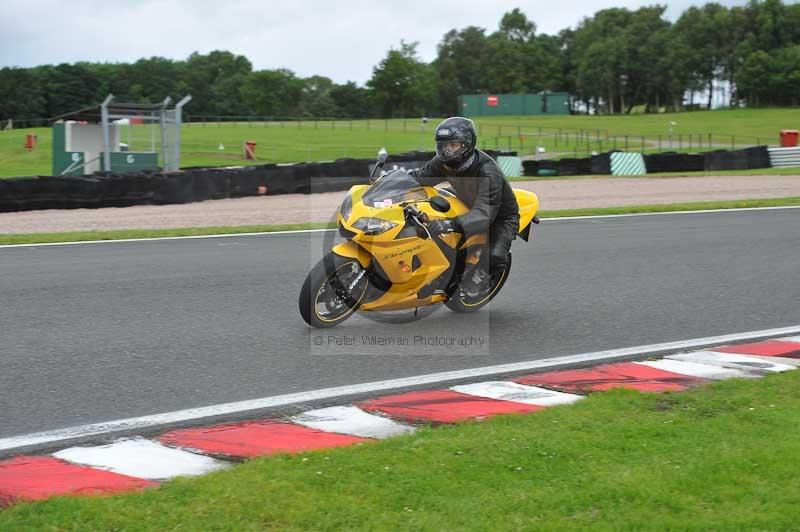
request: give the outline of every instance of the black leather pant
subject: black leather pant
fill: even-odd
[[[512,242],[516,236],[518,229],[518,221],[514,221],[496,220],[489,229],[488,242],[482,250],[479,265],[485,271],[492,272],[504,266],[508,263],[509,253]]]

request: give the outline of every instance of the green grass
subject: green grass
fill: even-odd
[[[1,530],[588,530],[796,530],[800,519],[800,485],[797,480],[800,458],[800,370],[755,380],[739,379],[707,385],[685,393],[645,394],[621,389],[594,395],[574,405],[555,407],[528,416],[503,416],[483,421],[420,430],[417,434],[344,449],[259,459],[201,478],[176,480],[148,492],[103,498],[70,497],[22,505],[0,512]]]
[[[0,177],[7,177],[41,175],[51,175],[52,140],[51,129],[47,128],[4,131],[0,131]],[[26,134],[36,134],[38,138],[38,144],[36,148],[29,152],[23,147]]]
[[[154,229],[139,229],[108,231],[89,231],[21,234],[0,234],[0,245],[42,243],[77,242],[86,241],[177,237],[265,232],[318,229],[329,227],[328,223],[304,223],[300,224],[284,224],[262,225],[205,227],[190,228]]]
[[[589,151],[606,151],[614,147],[624,148],[626,135],[630,150],[640,149],[643,135],[646,151],[658,150],[658,135],[662,136],[661,150],[669,149],[667,142],[669,123],[674,121],[672,149],[683,151],[709,150],[707,133],[712,133],[712,148],[727,148],[762,143],[777,144],[779,129],[800,127],[800,108],[761,109],[622,116],[587,116],[489,117],[476,119],[483,148],[511,148],[531,154],[536,146],[543,146],[551,153],[564,156],[586,156]],[[438,120],[433,118],[423,127],[417,119],[316,122],[191,123],[183,128],[182,166],[216,166],[242,164],[241,148],[245,139],[257,142],[256,152],[260,162],[286,162],[331,160],[343,157],[372,158],[381,145],[394,153],[418,149],[432,150],[432,132]],[[0,176],[50,175],[51,131],[48,127],[28,130],[0,131]],[[131,146],[133,150],[150,151],[151,135],[148,127],[133,127]],[[23,147],[26,133],[37,133],[40,144],[31,152],[26,152]],[[128,130],[123,127],[122,140],[128,142]]]
[[[486,123],[488,127],[497,124],[519,125],[529,130],[532,127],[560,128],[576,130],[583,129],[594,134],[597,129],[602,135],[605,129],[612,135],[621,136],[628,135],[632,137],[640,135],[667,137],[670,122],[677,123],[672,128],[674,137],[683,134],[688,142],[688,134],[709,133],[720,135],[720,141],[732,135],[749,139],[759,137],[773,144],[778,142],[780,129],[800,129],[800,107],[791,108],[749,109],[704,111],[677,113],[628,115],[621,116],[595,115],[591,116],[581,115],[528,117],[496,117],[479,119],[479,123]],[[496,129],[485,128],[482,134],[494,137],[497,133]],[[509,134],[504,129],[500,134]]]
[[[304,224],[258,225],[188,228],[74,232],[52,233],[0,234],[0,245],[49,243],[152,238],[269,232],[296,230],[320,229],[332,226],[326,223],[305,223]],[[696,202],[673,204],[651,205],[540,211],[539,215],[542,219],[564,216],[584,216],[668,212],[698,210],[789,206],[800,206],[800,197],[786,197],[788,198]]]

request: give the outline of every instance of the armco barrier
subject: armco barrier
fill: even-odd
[[[800,147],[786,147],[784,148],[770,148],[767,155],[772,166],[779,167],[800,167]]]

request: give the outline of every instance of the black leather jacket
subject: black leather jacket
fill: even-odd
[[[433,186],[446,180],[452,187],[458,198],[465,202],[470,211],[457,218],[467,236],[487,232],[491,226],[500,223],[507,225],[515,234],[519,228],[519,213],[518,204],[510,185],[499,166],[491,157],[481,150],[476,150],[476,159],[468,169],[460,173],[451,170],[436,157],[412,173],[423,186]]]

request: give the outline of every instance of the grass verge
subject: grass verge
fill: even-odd
[[[0,234],[0,245],[55,243],[106,240],[114,240],[232,234],[317,229],[332,227],[326,223],[305,223],[303,224],[261,225],[211,227],[131,230],[17,234]],[[672,204],[650,205],[541,211],[538,215],[543,219],[556,217],[651,213],[667,212],[765,207],[796,206],[800,205],[800,197],[723,201],[695,202]]]
[[[594,395],[575,405],[556,407],[529,416],[504,416],[477,423],[423,429],[415,435],[344,449],[259,459],[206,477],[171,481],[157,490],[108,498],[63,498],[18,506],[0,513],[1,530],[342,530],[670,530],[794,530],[800,518],[797,471],[800,466],[800,370],[756,380],[743,379],[714,383],[685,393],[645,394],[621,389]]]
[[[322,229],[329,227],[329,223],[321,223],[283,224],[263,225],[229,226],[159,229],[139,229],[108,231],[92,231],[16,234],[0,234],[0,245],[46,243],[78,242],[83,241],[138,239],[151,238],[181,237],[232,234],[271,232],[301,230]]]

